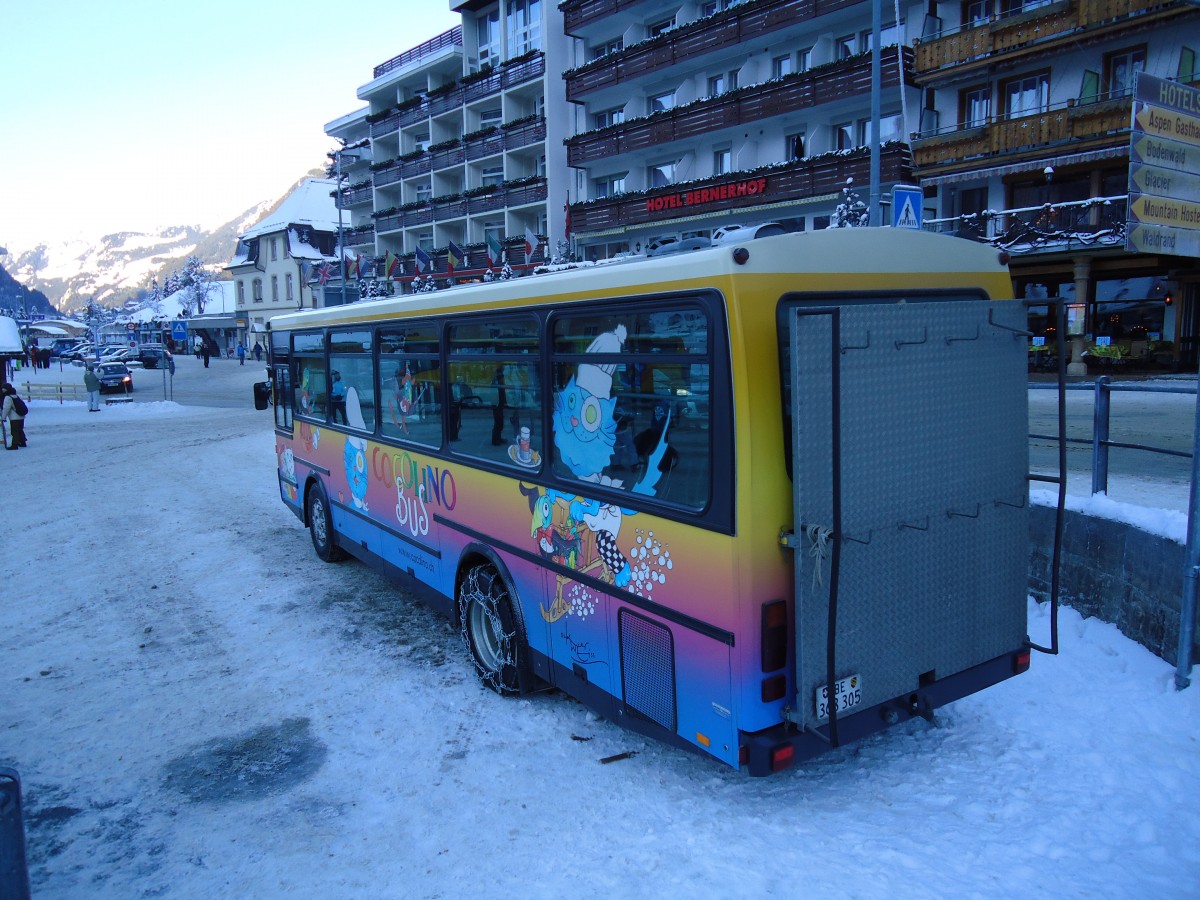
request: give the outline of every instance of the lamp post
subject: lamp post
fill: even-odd
[[[342,160],[344,156],[352,162],[357,162],[363,158],[362,153],[358,150],[339,149],[334,151],[336,180],[336,189],[335,198],[338,214],[338,248],[341,291],[341,305],[346,305],[346,270],[344,248],[344,238],[342,192],[343,175],[342,170]]]

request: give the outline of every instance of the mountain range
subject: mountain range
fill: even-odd
[[[40,243],[24,248],[9,242],[6,256],[0,257],[0,306],[21,306],[48,314],[80,312],[91,298],[108,307],[120,307],[129,299],[139,300],[149,295],[153,280],[163,281],[168,274],[182,268],[188,257],[195,256],[223,279],[222,269],[233,258],[238,236],[272,212],[291,192],[291,188],[282,197],[257,204],[210,231],[194,225],[169,226],[157,232],[114,232],[94,241],[79,239]]]

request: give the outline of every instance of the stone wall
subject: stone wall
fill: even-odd
[[[1185,548],[1172,540],[1147,533],[1126,524],[1066,510],[1065,515],[1060,574],[1060,600],[1087,616],[1094,616],[1116,625],[1126,635],[1174,666],[1177,662]],[[1049,600],[1055,509],[1032,505],[1030,518],[1031,558],[1029,580],[1029,593],[1039,600]],[[1193,643],[1192,661],[1200,661],[1200,641]]]

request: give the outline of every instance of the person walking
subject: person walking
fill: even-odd
[[[256,341],[253,352],[257,362],[262,362],[262,347],[260,343]]]
[[[15,388],[12,384],[5,382],[0,388],[0,395],[4,399],[0,408],[0,420],[8,423],[11,439],[7,449],[13,450],[22,448],[27,446],[24,428],[24,414],[18,411],[16,404],[17,393]]]
[[[210,349],[206,341],[201,346],[201,355],[204,367],[208,369],[210,361]]]
[[[243,342],[239,341],[237,347],[237,357],[239,361],[239,365],[244,365],[245,362],[246,350]]]
[[[84,384],[89,396],[89,411],[100,411],[99,398],[101,384],[99,379],[95,372],[94,364],[89,363],[86,367],[84,375]]]

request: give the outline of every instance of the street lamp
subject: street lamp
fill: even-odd
[[[338,212],[338,248],[341,285],[341,305],[346,305],[346,271],[344,247],[344,238],[342,192],[342,162],[343,156],[352,162],[360,161],[363,157],[363,152],[359,149],[350,150],[344,149],[334,150],[336,178],[336,187],[335,200]]]

